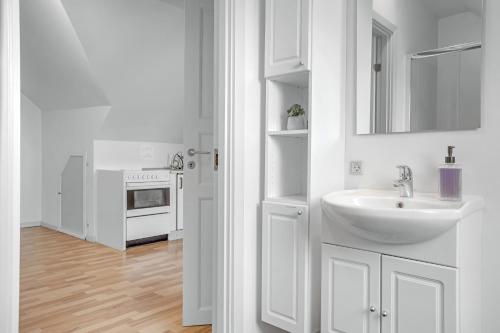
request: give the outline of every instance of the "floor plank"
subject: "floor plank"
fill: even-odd
[[[83,241],[42,227],[21,229],[21,279],[20,302],[20,332],[32,333],[88,333],[92,332],[147,333],[175,333],[179,332],[192,333],[211,333],[211,326],[202,326],[186,328],[182,327],[182,240],[150,244],[129,249],[125,254],[100,245]]]

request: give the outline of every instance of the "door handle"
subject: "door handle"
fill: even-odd
[[[188,150],[188,154],[189,156],[193,156],[199,154],[203,155],[207,155],[211,153],[210,151],[197,151],[193,148],[191,148]]]

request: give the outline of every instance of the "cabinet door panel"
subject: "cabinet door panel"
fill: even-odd
[[[270,203],[264,203],[263,207],[262,282],[262,320],[290,332],[302,332],[304,328],[305,291],[306,261],[308,230],[307,206],[292,206]]]
[[[322,332],[335,333],[378,333],[380,329],[379,317],[380,295],[380,254],[323,244],[322,253]]]
[[[266,77],[287,74],[308,69],[309,11],[309,0],[266,0]]]
[[[382,263],[382,309],[387,312],[387,316],[382,318],[382,333],[457,333],[457,269],[425,263],[405,259],[383,256]]]

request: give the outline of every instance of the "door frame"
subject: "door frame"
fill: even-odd
[[[215,244],[214,251],[214,273],[213,328],[214,332],[223,333],[235,332],[237,327],[242,327],[243,315],[243,301],[241,283],[243,275],[242,263],[243,259],[242,242],[243,238],[241,217],[242,211],[242,183],[236,180],[242,175],[243,169],[242,153],[244,136],[241,130],[244,119],[241,111],[244,101],[241,87],[244,83],[244,0],[214,0],[215,80],[214,97],[217,133],[215,137],[216,146],[219,150],[219,168],[217,176],[217,206],[218,217],[214,235]],[[21,93],[20,76],[20,31],[19,0],[0,0],[0,172],[0,270],[0,331],[17,333],[19,324],[20,219],[20,97]]]

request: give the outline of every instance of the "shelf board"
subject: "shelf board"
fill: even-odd
[[[307,196],[303,194],[299,194],[295,195],[291,195],[278,197],[271,197],[267,198],[267,201],[279,203],[285,203],[299,205],[307,205]]]
[[[308,87],[309,83],[309,78],[310,74],[309,70],[303,70],[305,71],[300,71],[292,73],[282,75],[267,77],[266,79],[270,80],[299,87]]]
[[[304,129],[302,130],[290,130],[274,131],[270,131],[267,133],[271,136],[293,137],[307,137],[309,132],[308,133],[308,129]]]

